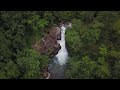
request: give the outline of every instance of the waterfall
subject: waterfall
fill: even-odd
[[[58,40],[59,45],[60,43],[61,48],[58,52],[57,56],[56,54],[54,58],[53,57],[53,61],[50,65],[49,63],[49,69],[51,76],[52,79],[64,79],[65,77],[64,76],[64,72],[67,60],[68,60],[68,52],[66,48],[65,41],[65,34],[66,28],[71,27],[71,23],[68,25],[63,25],[60,27],[61,33],[61,40]]]
[[[63,25],[61,28],[61,40],[58,40],[59,45],[60,43],[61,48],[58,53],[55,57],[57,58],[60,65],[61,65],[65,64],[68,58],[68,54],[65,44],[65,33],[66,29]]]

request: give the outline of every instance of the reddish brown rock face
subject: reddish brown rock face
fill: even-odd
[[[57,27],[53,27],[48,35],[44,36],[39,42],[33,45],[33,48],[38,51],[38,52],[42,54],[49,55],[51,57],[58,53],[58,51],[59,51],[61,47],[59,43],[56,43],[58,42],[56,41],[61,39],[61,32],[59,28]]]

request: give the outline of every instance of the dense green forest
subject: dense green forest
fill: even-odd
[[[0,79],[41,79],[43,78],[42,73],[42,68],[48,65],[50,57],[49,57],[45,55],[41,55],[32,48],[33,43],[38,41],[39,40],[46,34],[50,27],[55,26],[62,21],[68,21],[72,23],[72,28],[67,29],[66,32],[66,44],[69,55],[69,59],[67,64],[67,68],[65,72],[65,74],[66,78],[73,79],[120,79],[120,12],[116,11],[0,11]]]

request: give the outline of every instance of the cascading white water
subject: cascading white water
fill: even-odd
[[[53,60],[54,61],[49,64],[49,68],[48,68],[51,75],[51,78],[54,79],[64,79],[65,77],[64,76],[64,72],[66,65],[66,63],[68,59],[68,52],[66,48],[65,41],[65,34],[66,28],[71,28],[71,23],[68,24],[70,25],[62,25],[61,29],[60,27],[61,31],[61,40],[58,40],[59,45],[60,43],[61,48],[58,52],[57,56],[56,54],[55,57],[54,56]]]
[[[61,40],[58,40],[59,45],[60,43],[61,48],[58,53],[55,57],[57,58],[60,65],[61,65],[65,64],[68,58],[68,54],[65,44],[65,33],[66,29],[63,25],[61,28]]]

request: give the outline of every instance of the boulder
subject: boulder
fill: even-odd
[[[33,48],[41,54],[47,55],[51,57],[52,57],[58,53],[58,52],[61,48],[60,44],[56,41],[61,39],[61,33],[60,28],[56,27],[54,27],[50,30],[49,34],[45,35],[41,40],[33,45]]]

